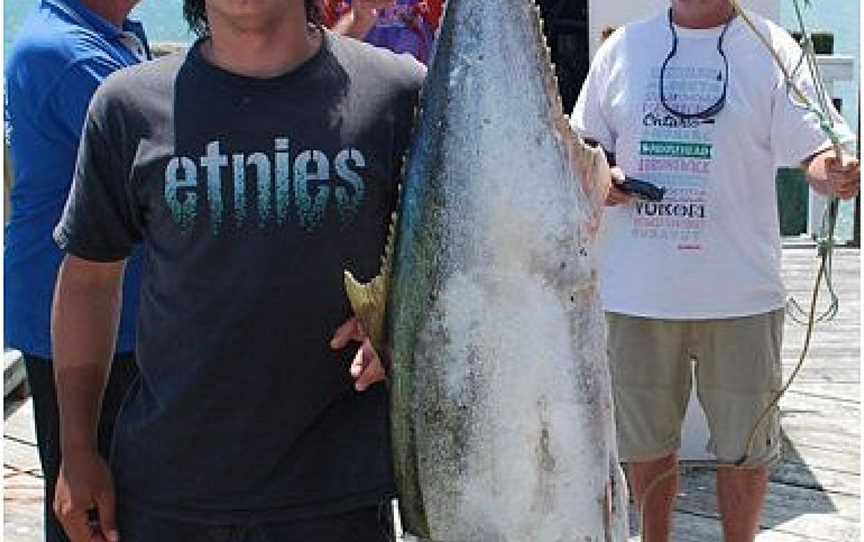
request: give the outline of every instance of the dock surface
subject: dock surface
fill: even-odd
[[[860,540],[860,250],[837,249],[834,262],[834,285],[840,299],[840,311],[833,321],[819,324],[813,337],[809,355],[798,378],[781,402],[785,449],[784,461],[772,474],[758,542],[843,542]],[[34,542],[42,540],[42,476],[36,449],[31,400],[7,397],[4,407],[4,541],[9,542]],[[674,540],[678,542],[706,542],[722,540],[715,496],[714,469],[709,467],[685,467],[675,517]],[[818,266],[814,248],[784,248],[784,276],[789,292],[804,305],[808,305]],[[783,357],[785,376],[797,365],[806,329],[787,318],[784,334]]]

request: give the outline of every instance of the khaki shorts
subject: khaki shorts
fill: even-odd
[[[711,437],[706,449],[717,457],[720,463],[735,463],[744,456],[748,438],[757,420],[782,386],[781,363],[781,348],[784,314],[782,310],[741,318],[678,321],[633,317],[615,313],[606,313],[610,332],[608,345],[615,401],[619,454],[623,461],[640,462],[663,458],[679,449],[681,428],[691,392],[691,364],[694,360],[698,396],[707,418]],[[781,452],[779,409],[775,406],[761,424],[744,467],[770,466],[779,461]]]

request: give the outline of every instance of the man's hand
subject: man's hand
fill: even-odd
[[[612,182],[607,195],[605,205],[610,206],[625,205],[631,203],[635,199],[617,188],[617,183],[623,183],[625,179],[625,175],[622,169],[618,167],[613,167],[610,171],[612,178]]]
[[[828,185],[833,194],[839,198],[844,200],[853,198],[859,193],[860,187],[860,162],[856,159],[848,160],[845,164],[841,164],[835,157],[828,157],[826,160],[826,168]]]
[[[355,379],[354,388],[361,392],[366,390],[375,383],[385,380],[386,374],[381,359],[373,347],[365,331],[357,318],[351,318],[340,326],[336,331],[330,343],[332,350],[343,350],[350,342],[359,342],[361,345],[354,357],[348,373]]]
[[[95,451],[79,454],[67,454],[63,459],[56,487],[54,499],[54,511],[67,534],[72,542],[119,542],[119,536],[116,525],[115,512],[115,495],[110,472],[104,460]]]
[[[860,164],[858,160],[853,158],[846,158],[842,164],[836,157],[833,150],[828,150],[813,156],[803,162],[802,167],[806,173],[806,178],[815,191],[826,196],[835,196],[843,200],[854,198],[860,191]]]
[[[334,26],[332,30],[339,34],[363,40],[376,24],[381,10],[395,6],[397,0],[354,0],[350,11],[340,18]]]

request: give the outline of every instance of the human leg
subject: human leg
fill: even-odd
[[[44,530],[46,542],[68,542],[65,532],[53,511],[53,498],[61,462],[59,416],[52,360],[30,355],[25,353],[23,356],[32,398],[38,450],[44,479]]]
[[[783,310],[741,318],[711,321],[701,324],[697,370],[699,396],[712,433],[710,447],[721,465],[717,475],[718,506],[722,517],[725,540],[729,542],[752,542],[758,531],[759,518],[767,490],[768,468],[780,460],[781,444],[778,407],[771,404],[782,385],[781,354]]]
[[[759,519],[767,490],[768,474],[767,468],[763,467],[751,468],[739,468],[723,466],[718,469],[717,482],[718,504],[722,520],[725,542],[753,542],[759,529]]]
[[[640,511],[640,518],[643,542],[661,542],[670,540],[673,513],[678,487],[678,469],[677,454],[675,453],[656,460],[629,463],[627,467],[627,473],[636,503]]]
[[[61,454],[59,413],[52,360],[31,355],[24,354],[25,367],[32,396],[38,448],[44,479],[44,521],[46,542],[68,542],[68,538],[53,511],[53,499],[62,458]],[[99,450],[101,455],[107,459],[110,452],[110,446],[115,418],[129,385],[137,375],[137,368],[130,354],[115,356],[105,393],[99,424]]]
[[[651,542],[668,541],[677,487],[677,450],[680,444],[680,430],[689,397],[691,381],[690,360],[686,346],[687,323],[633,317],[611,313],[606,315],[609,326],[609,355],[615,403],[619,456],[627,465],[626,473],[635,499],[642,512],[642,529],[644,540]]]

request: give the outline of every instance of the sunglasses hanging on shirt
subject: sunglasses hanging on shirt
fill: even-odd
[[[729,72],[728,60],[723,49],[723,41],[727,31],[733,19],[727,21],[718,39],[717,50],[723,61],[725,73],[718,74],[718,78],[722,78],[723,85],[721,95],[715,103],[701,111],[689,112],[680,111],[668,103],[665,90],[665,75],[668,65],[678,52],[678,37],[673,20],[672,8],[670,8],[668,17],[670,30],[673,37],[672,48],[661,66],[659,87],[661,104],[671,114],[682,119],[701,121],[707,123],[713,123],[715,118],[725,106],[728,86]]]

